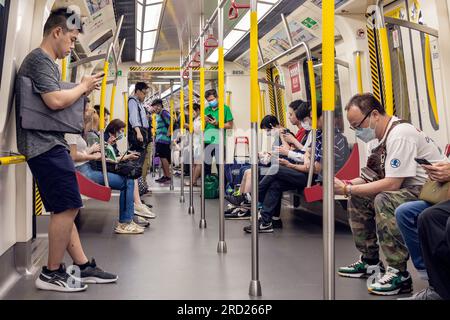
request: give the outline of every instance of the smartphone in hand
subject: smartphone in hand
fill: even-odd
[[[418,164],[423,165],[432,165],[428,160],[419,158],[414,158],[414,159]]]

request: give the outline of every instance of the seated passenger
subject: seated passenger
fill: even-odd
[[[420,200],[402,204],[395,211],[398,225],[409,251],[414,265],[421,277],[429,281],[430,286],[423,290],[406,299],[419,300],[437,300],[443,297],[450,300],[450,280],[449,276],[450,264],[449,262],[446,267],[442,262],[450,256],[450,243],[446,244],[445,235],[446,222],[450,216],[450,201],[445,204],[439,204],[434,206],[430,203]],[[431,165],[423,165],[431,180],[445,183],[450,181],[450,162],[444,162]],[[446,255],[441,255],[441,260],[430,253],[439,251],[434,247],[446,248]],[[428,212],[428,217],[423,219],[422,227],[423,233],[419,241],[419,219]],[[425,255],[429,262],[424,261]],[[447,198],[450,200],[450,191]],[[435,243],[433,239],[438,239]],[[427,269],[432,270],[427,273]],[[427,276],[430,274],[431,278]]]
[[[436,162],[446,160],[435,143],[422,132],[410,124],[395,117],[388,116],[383,107],[372,94],[355,95],[345,108],[348,120],[357,137],[366,143],[371,142],[368,146],[370,154],[366,168],[361,169],[361,177],[345,182],[335,179],[335,193],[348,196],[348,209],[350,225],[357,249],[362,253],[359,260],[345,267],[339,268],[338,275],[355,278],[369,276],[378,270],[386,274],[367,286],[370,293],[382,295],[390,295],[410,292],[412,288],[411,276],[407,270],[408,250],[403,240],[395,220],[394,209],[403,203],[416,200],[427,177],[426,171],[413,160],[417,157]],[[378,238],[388,265],[386,272],[382,263],[379,258]]]
[[[305,129],[302,125],[301,121],[297,116],[296,110],[305,102],[302,100],[295,100],[290,103],[288,107],[288,118],[291,124],[298,127],[298,129],[299,129],[294,137],[298,140],[296,141],[302,142],[305,137],[306,137],[310,130]]]
[[[122,156],[119,151],[116,143],[124,137],[125,123],[119,119],[113,119],[108,125],[105,130],[105,141],[107,141],[106,153],[106,157],[114,161],[122,160],[124,161],[137,157],[131,156],[136,153],[133,153]],[[134,187],[134,210],[135,215],[144,218],[151,219],[156,218],[156,215],[151,211],[149,207],[142,202],[139,194],[139,190],[138,181],[136,180]],[[147,227],[149,224],[145,219],[135,218],[135,220],[139,225]]]
[[[139,226],[133,221],[134,211],[133,195],[134,189],[134,180],[126,178],[116,174],[108,173],[108,180],[111,188],[115,190],[120,190],[120,202],[119,221],[114,231],[119,234],[139,234],[144,232],[144,228]],[[81,135],[75,134],[66,134],[65,138],[70,148],[70,154],[75,164],[75,168],[87,178],[99,184],[104,185],[103,172],[91,168],[90,160],[101,160],[100,147],[97,143],[91,147],[88,147],[86,142]],[[87,127],[90,125],[92,113],[88,110],[86,113],[87,117],[85,121]],[[130,155],[129,158],[134,158],[135,156]]]
[[[259,201],[262,203],[261,216],[258,226],[258,231],[264,233],[273,232],[272,218],[277,214],[280,209],[279,204],[282,197],[282,193],[285,191],[302,189],[306,187],[308,178],[309,166],[313,160],[314,173],[320,174],[322,166],[322,129],[323,125],[322,114],[322,109],[319,104],[317,108],[318,126],[314,159],[310,160],[309,154],[305,155],[303,163],[293,163],[285,159],[279,159],[279,166],[273,164],[259,184]],[[348,143],[345,137],[336,128],[335,135],[335,143],[334,148],[336,157],[335,166],[335,173],[344,165],[349,153]],[[251,225],[244,228],[245,232],[251,233],[252,229]]]

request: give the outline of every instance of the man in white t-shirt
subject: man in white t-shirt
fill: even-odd
[[[358,138],[367,143],[370,154],[367,164],[361,171],[361,177],[350,181],[342,181],[335,178],[335,193],[348,196],[348,210],[350,224],[357,249],[362,253],[358,261],[348,266],[339,268],[338,275],[356,278],[367,277],[375,273],[385,272],[383,276],[368,282],[368,290],[372,293],[382,295],[390,295],[411,292],[412,288],[412,282],[411,277],[407,270],[408,251],[397,225],[394,212],[397,207],[405,202],[417,200],[422,186],[428,178],[427,174],[423,168],[415,162],[414,158],[421,158],[433,163],[445,160],[444,156],[436,144],[422,132],[410,124],[397,118],[387,115],[383,107],[372,94],[355,95],[346,106],[347,116],[351,129],[355,130]],[[378,241],[385,256],[388,266],[385,271],[383,264],[379,258],[379,248]]]

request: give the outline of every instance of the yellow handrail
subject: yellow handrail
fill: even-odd
[[[3,165],[7,165],[18,164],[26,162],[26,160],[25,156],[21,155],[16,155],[18,156],[14,156],[0,157],[0,166]]]
[[[204,131],[205,129],[205,100],[203,96],[205,91],[205,69],[206,68],[202,67],[200,69],[200,108],[201,126],[201,130]]]
[[[383,25],[379,30],[380,45],[382,57],[383,67],[383,74],[385,93],[385,109],[388,115],[392,116],[394,112],[393,90],[392,83],[392,79],[391,62],[387,31],[386,27]]]
[[[357,81],[358,91],[359,94],[363,94],[364,90],[363,92],[362,72],[361,59],[361,52],[357,51],[356,54],[355,58],[356,60]]]
[[[258,111],[259,93],[258,70],[258,20],[257,11],[251,11],[250,22],[251,20],[250,41],[250,67],[251,89],[251,112],[250,117],[252,123],[257,123],[258,119]],[[222,74],[219,66],[219,76]]]
[[[62,59],[62,72],[61,77],[62,81],[67,81],[67,57]]]
[[[174,101],[172,96],[171,95],[170,102],[170,133],[173,138],[174,126]]]
[[[114,107],[115,103],[116,87],[117,87],[115,83],[114,82],[112,89],[110,105],[110,120],[113,120],[114,118]]]
[[[431,107],[436,124],[439,124],[439,118],[437,106],[437,101],[436,99],[434,83],[432,66],[431,51],[430,39],[429,35],[425,35],[425,68],[427,88],[428,93]]]
[[[227,106],[231,107],[231,103],[232,93],[231,91],[227,91],[227,95],[226,104]]]
[[[323,9],[323,29],[322,42],[323,46],[322,51],[323,67],[322,71],[323,77],[323,86],[322,90],[323,94],[323,111],[335,111],[335,54],[334,50],[335,46],[334,33],[335,35],[334,24],[334,1],[322,1]]]
[[[104,65],[104,69],[103,71],[105,75],[103,78],[101,88],[100,106],[99,125],[100,130],[104,130],[105,126],[104,115],[105,117],[105,111],[106,95],[107,77],[109,70],[109,62],[105,60]]]
[[[128,130],[128,95],[125,91],[123,94],[124,98],[124,105],[125,113],[124,111],[125,117],[125,136],[127,136]],[[111,118],[112,120],[112,115]]]
[[[193,81],[191,77],[189,80],[189,119],[189,131],[192,135],[193,131]]]
[[[225,82],[224,75],[224,49],[221,45],[218,49],[218,92],[219,90],[218,94],[219,122],[219,128],[222,129],[224,128],[224,80]]]
[[[315,75],[313,66],[313,62],[312,60],[308,60],[307,64],[308,66],[308,70],[310,86],[311,101],[312,113],[312,129],[316,130],[317,128],[317,105],[316,90]]]
[[[184,98],[184,85],[183,82],[180,91],[180,128],[181,134],[184,134],[185,130],[185,118],[184,103],[185,105]]]

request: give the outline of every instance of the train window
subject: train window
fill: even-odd
[[[1,85],[1,78],[3,66],[3,61],[5,50],[6,38],[7,32],[8,14],[9,10],[10,0],[0,0],[0,87]]]
[[[339,76],[336,64],[335,71],[335,80],[336,84],[335,97],[336,95],[335,104],[335,127],[339,129],[342,132],[344,132],[344,126],[343,109],[340,89],[339,80]],[[316,82],[316,88],[317,102],[320,103],[322,102],[322,72],[321,61],[315,58],[314,59],[314,70]],[[307,63],[305,59],[303,67],[305,78],[307,97],[308,100],[311,100],[310,89],[309,75]]]

